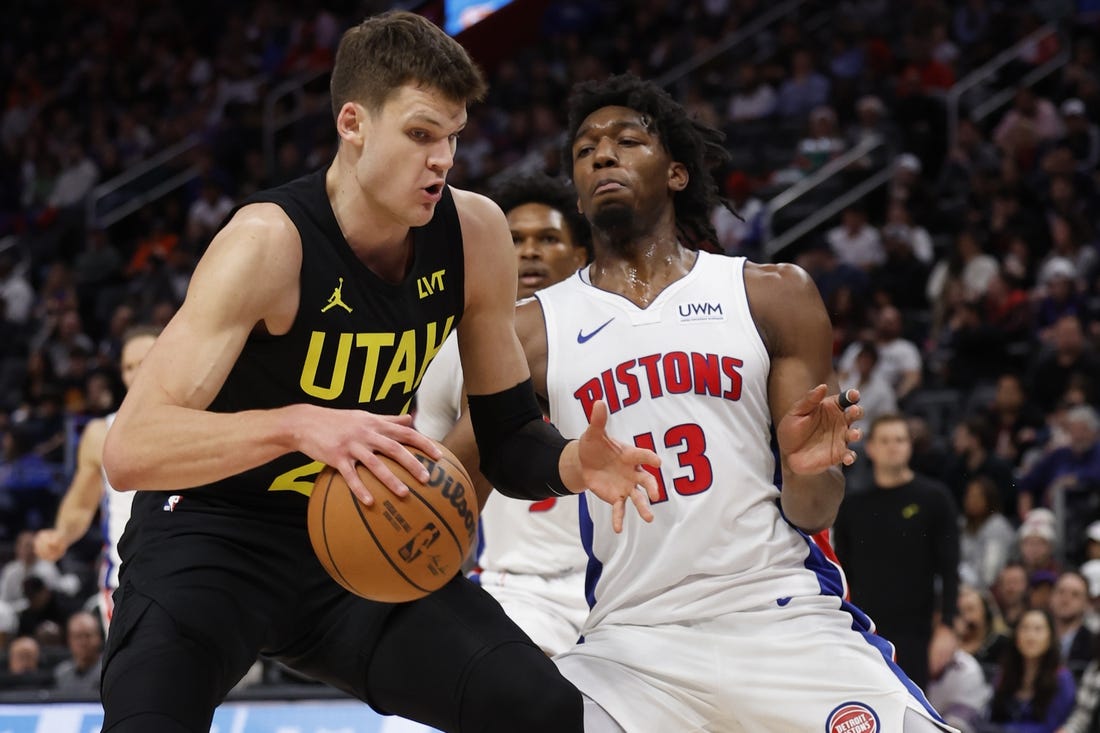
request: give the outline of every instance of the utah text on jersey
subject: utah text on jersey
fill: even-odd
[[[353,333],[313,331],[303,363],[300,378],[300,388],[308,395],[321,400],[334,400],[340,397],[348,385],[348,375],[362,374],[359,383],[351,386],[358,389],[358,402],[365,403],[385,399],[392,389],[399,388],[403,394],[411,394],[420,382],[427,367],[451,331],[454,321],[453,315],[442,322],[428,322],[422,329],[410,329],[400,333],[374,332]]]

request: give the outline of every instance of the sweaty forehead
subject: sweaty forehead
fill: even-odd
[[[652,133],[652,121],[649,116],[631,108],[623,106],[606,106],[598,109],[588,115],[578,128],[575,139],[614,132],[624,128],[635,128],[639,130]]]

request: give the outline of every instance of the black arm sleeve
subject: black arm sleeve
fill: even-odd
[[[536,399],[531,378],[511,388],[492,395],[468,395],[468,408],[480,456],[480,470],[497,490],[509,497],[528,500],[538,500],[572,494],[562,483],[558,467],[560,455],[568,441],[551,425],[544,420]]]

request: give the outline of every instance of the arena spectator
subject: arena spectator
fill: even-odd
[[[1062,660],[1078,680],[1093,656],[1093,649],[1095,642],[1094,634],[1084,623],[1090,604],[1088,582],[1078,571],[1066,570],[1061,573],[1054,585],[1049,607],[1054,624],[1055,633],[1060,647]]]
[[[1068,409],[1063,420],[1070,444],[1054,450],[1041,458],[1019,479],[1020,516],[1027,516],[1032,507],[1054,506],[1054,493],[1061,492],[1075,532],[1068,537],[1066,550],[1071,558],[1080,558],[1084,549],[1084,528],[1095,517],[1089,516],[1090,498],[1100,487],[1100,418],[1092,406],[1083,405]]]
[[[1027,608],[1027,595],[1029,580],[1029,573],[1023,563],[1018,560],[1008,562],[1001,570],[992,591],[1001,616],[1008,627],[1014,627],[1017,622]]]
[[[1100,161],[1100,128],[1088,118],[1085,103],[1075,97],[1064,101],[1060,108],[1065,126],[1065,134],[1062,139],[1070,148],[1077,165],[1077,170],[1087,174],[1095,171]]]
[[[915,474],[910,467],[911,445],[908,424],[899,415],[884,415],[869,427],[864,446],[873,469],[873,489],[848,496],[841,506],[833,530],[834,545],[849,582],[852,601],[873,618],[881,634],[895,645],[898,664],[918,686],[924,687],[930,677],[938,676],[949,662],[957,643],[953,628],[957,605],[959,546],[957,513],[946,487],[936,481]],[[888,557],[893,572],[885,572],[884,559]]]
[[[25,689],[30,690],[48,688],[52,682],[52,674],[50,670],[42,669],[40,665],[41,652],[38,642],[30,636],[20,636],[11,643],[8,649],[7,660],[7,668],[0,677],[0,689]]]
[[[960,532],[960,579],[981,588],[990,588],[1011,555],[1016,543],[1016,533],[1011,523],[1000,511],[1000,492],[994,482],[988,475],[979,474],[967,480],[962,498],[962,522]]]
[[[1004,657],[994,683],[994,692],[990,708],[989,722],[996,724],[981,729],[990,733],[1009,733],[1028,730],[1053,732],[1067,719],[1072,708],[1076,687],[1072,676],[1061,660],[1052,620],[1046,610],[1030,609],[1021,618],[1014,631],[1014,640]]]
[[[80,611],[71,615],[67,620],[66,635],[69,658],[59,663],[53,670],[54,686],[59,693],[66,695],[97,697],[99,690],[99,681],[102,658],[103,636],[99,621],[92,613]]]
[[[960,733],[979,733],[985,709],[992,696],[992,689],[986,679],[982,666],[971,654],[960,648],[955,650],[949,662],[940,674],[930,679],[926,691],[928,700],[946,722],[958,729]]]
[[[1064,397],[1074,378],[1080,378],[1090,384],[1100,372],[1100,357],[1085,337],[1084,329],[1079,317],[1073,314],[1060,316],[1051,326],[1049,344],[1034,355],[1030,363],[1027,384],[1027,397],[1044,413],[1051,413]]]
[[[952,446],[951,457],[941,477],[951,490],[956,502],[961,506],[965,503],[963,499],[964,491],[973,478],[984,476],[990,479],[997,494],[997,507],[1002,510],[1007,509],[1014,517],[1016,505],[1016,488],[1011,466],[993,452],[994,434],[987,420],[980,415],[972,415],[958,422],[952,432]]]
[[[879,309],[875,317],[874,342],[878,350],[879,360],[875,370],[894,391],[896,399],[900,403],[921,384],[923,377],[922,368],[923,362],[920,351],[912,342],[902,336],[903,328],[901,312],[894,306],[884,306]],[[852,344],[842,354],[837,365],[838,371],[851,373],[860,347],[856,344]]]
[[[56,564],[38,559],[35,555],[33,547],[34,532],[30,531],[21,531],[15,539],[15,557],[6,563],[0,571],[0,600],[9,604],[24,601],[23,585],[24,579],[34,574],[52,586],[58,586],[62,575]]]
[[[1032,401],[1027,398],[1022,378],[1018,373],[1008,372],[1000,375],[997,380],[993,398],[982,410],[991,425],[995,436],[993,452],[1016,468],[1024,455],[1036,445],[1045,428],[1043,415]],[[1013,511],[1013,507],[1007,507],[1007,511]]]
[[[1018,543],[1018,556],[1027,574],[1029,585],[1034,583],[1037,573],[1045,573],[1044,577],[1052,585],[1061,569],[1055,556],[1059,539],[1057,523],[1054,513],[1047,508],[1036,508],[1020,514],[1025,517],[1017,531]]]
[[[954,626],[960,649],[971,655],[986,669],[993,669],[999,661],[1007,646],[1011,644],[1011,637],[1007,634],[1008,629],[993,598],[987,592],[967,584],[962,584],[959,589],[958,612]]]
[[[830,229],[827,235],[827,241],[841,263],[868,271],[885,260],[885,253],[882,246],[881,237],[877,228],[868,223],[866,210],[862,205],[856,204],[845,209],[840,225]]]

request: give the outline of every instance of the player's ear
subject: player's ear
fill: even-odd
[[[689,173],[685,165],[674,161],[669,164],[668,175],[668,183],[669,189],[676,192],[683,191],[687,186],[690,179]]]
[[[365,135],[364,127],[368,119],[368,115],[364,107],[356,103],[348,101],[342,106],[337,115],[336,124],[338,135],[343,140],[356,145],[361,145]]]

